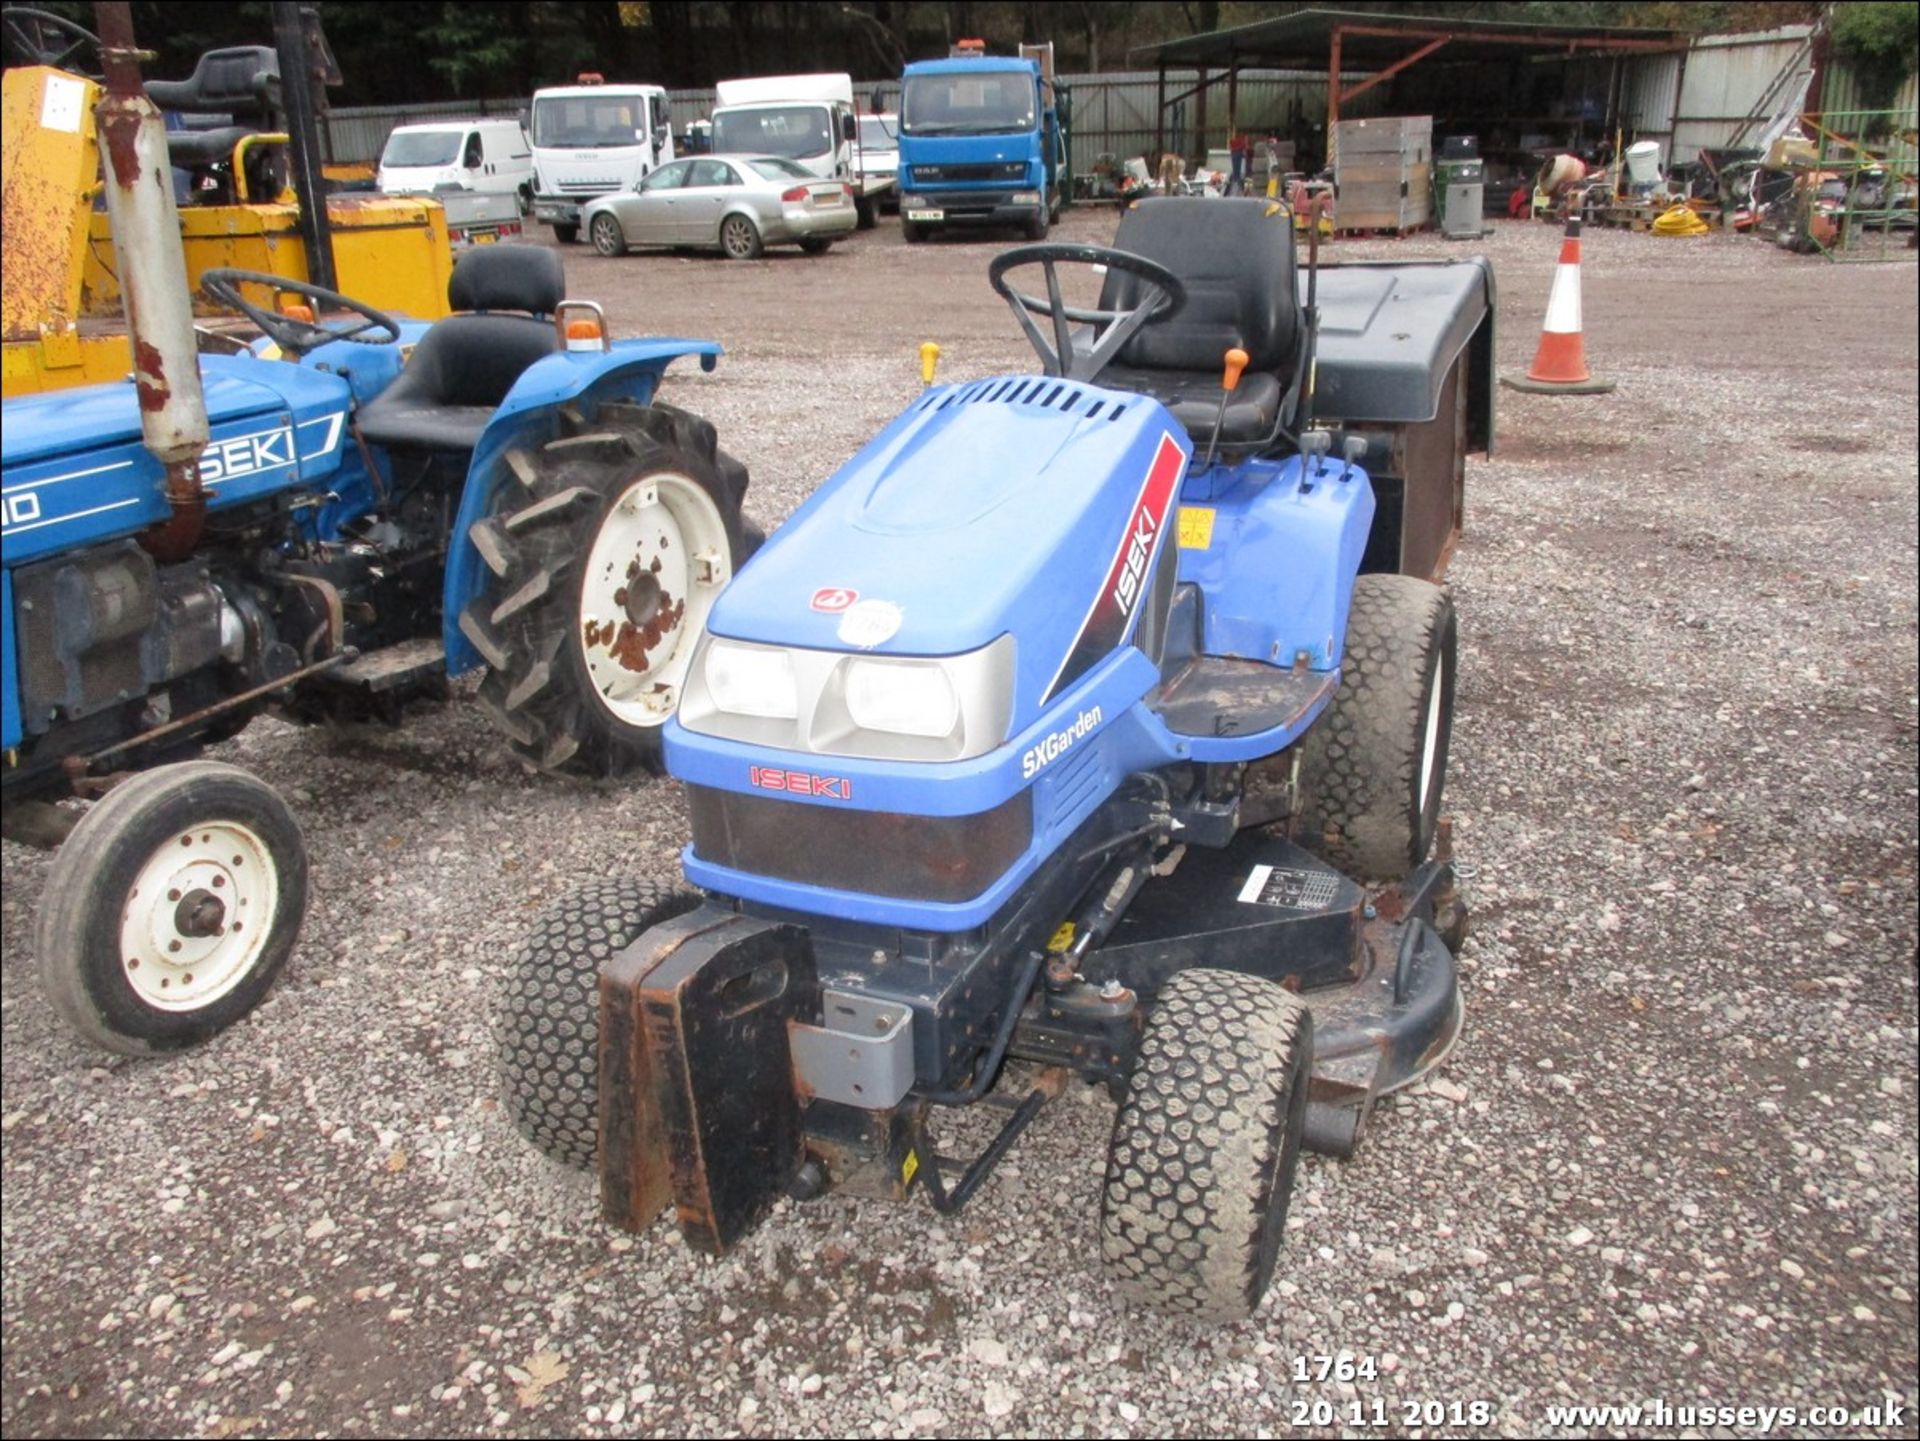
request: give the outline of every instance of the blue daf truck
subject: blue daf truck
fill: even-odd
[[[962,40],[948,58],[910,63],[903,72],[899,125],[899,179],[904,239],[915,244],[950,223],[1020,227],[1029,239],[1043,239],[1069,192],[1067,156],[1068,106],[1064,89],[1052,81],[1045,46],[1024,47],[1021,56],[988,56],[981,40]]]

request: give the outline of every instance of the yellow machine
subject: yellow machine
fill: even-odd
[[[109,217],[98,205],[101,155],[93,115],[100,88],[90,79],[46,66],[25,66],[5,71],[0,151],[6,226],[0,306],[4,337],[4,396],[115,379],[131,371]],[[327,198],[338,289],[383,310],[431,320],[446,314],[451,255],[444,211],[431,200],[345,193]],[[246,197],[244,157],[248,148],[286,142],[283,135],[251,134],[235,144],[232,168],[239,194],[233,204],[187,206],[180,213],[189,283],[196,291],[205,270],[239,268],[309,281],[297,200],[289,190],[267,200]]]

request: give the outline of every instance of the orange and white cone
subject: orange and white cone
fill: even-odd
[[[1580,218],[1576,214],[1568,219],[1561,254],[1557,264],[1538,350],[1525,376],[1502,375],[1501,384],[1524,392],[1546,394],[1600,394],[1614,391],[1615,382],[1595,380],[1588,370],[1584,356],[1580,278]]]

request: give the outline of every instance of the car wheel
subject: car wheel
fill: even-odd
[[[759,230],[751,219],[744,215],[736,214],[725,217],[720,228],[720,244],[727,258],[737,260],[752,260],[762,256],[764,245]]]
[[[460,628],[488,667],[479,702],[519,755],[534,768],[609,777],[660,765],[663,726],[673,710],[711,605],[746,555],[739,507],[749,479],[745,467],[718,448],[712,425],[668,404],[601,403],[584,433],[555,439],[538,450],[510,450],[492,514],[473,525],[468,534],[486,567],[485,586],[460,617]]]
[[[622,229],[614,214],[602,212],[592,219],[589,228],[589,235],[594,249],[601,255],[611,257],[623,255],[627,249]]]
[[[125,781],[87,812],[57,853],[50,870],[36,928],[35,947],[46,991],[56,1010],[86,1039],[109,1052],[138,1055],[179,1050],[206,1040],[248,1014],[266,995],[290,954],[306,908],[308,863],[299,827],[274,789],[243,770],[221,763],[194,761],[162,766]]]

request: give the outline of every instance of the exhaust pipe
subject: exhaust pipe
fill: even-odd
[[[144,93],[129,4],[122,0],[98,0],[94,7],[106,84],[94,115],[105,153],[105,192],[131,348],[145,446],[163,465],[170,518],[140,536],[141,545],[163,564],[183,560],[194,551],[202,530],[207,499],[197,465],[209,439],[209,424],[202,390],[184,250],[174,198],[164,124],[159,110]]]

